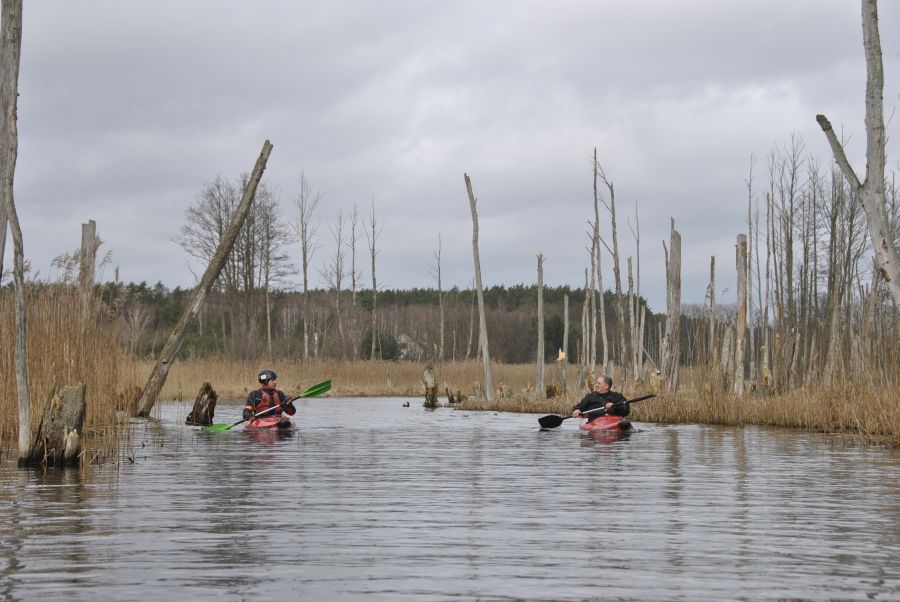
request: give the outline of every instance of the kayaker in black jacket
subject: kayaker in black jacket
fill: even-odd
[[[607,409],[607,414],[625,417],[631,412],[624,396],[619,393],[610,390],[613,383],[612,378],[607,375],[600,375],[597,380],[593,391],[584,397],[578,404],[574,406],[571,415],[576,418],[588,411],[603,407]],[[584,417],[591,421],[600,416],[603,412],[595,412]]]
[[[284,405],[270,412],[266,412],[265,416],[280,416],[282,412],[292,416],[296,413],[296,409],[292,402],[285,403],[288,399],[285,393],[276,389],[277,376],[272,370],[264,370],[257,375],[262,387],[249,393],[241,418],[248,419],[252,418],[254,414],[258,414],[274,406],[284,403]]]

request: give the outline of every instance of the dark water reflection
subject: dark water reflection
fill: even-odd
[[[300,429],[286,438],[272,433],[203,433],[181,425],[189,407],[165,403],[160,416],[135,440],[134,464],[46,474],[19,470],[7,461],[0,465],[0,599],[200,600],[281,599],[592,599],[900,599],[900,454],[889,450],[834,447],[817,436],[779,430],[647,425],[625,439],[582,435],[569,420],[556,431],[539,432],[535,416],[480,413],[402,407],[401,399],[304,401],[296,417]],[[218,407],[221,422],[239,414],[236,404]]]

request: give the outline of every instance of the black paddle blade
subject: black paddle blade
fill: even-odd
[[[551,429],[560,426],[565,418],[557,415],[547,415],[539,418],[539,423],[541,428],[546,429]]]

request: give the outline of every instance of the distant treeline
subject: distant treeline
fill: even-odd
[[[473,291],[454,287],[440,294],[436,289],[387,290],[377,291],[377,326],[376,357],[388,360],[462,360],[478,357],[478,318]],[[250,293],[213,291],[179,351],[182,357],[227,357],[237,359],[265,357],[270,338],[274,355],[300,359],[304,357],[303,332],[303,292],[270,291],[268,321],[263,290]],[[138,356],[153,356],[159,351],[181,315],[189,299],[191,290],[144,283],[105,283],[97,286],[100,298],[122,321],[126,347]],[[338,303],[335,290],[310,290],[308,356],[323,359],[368,359],[371,355],[371,318],[373,298],[371,290],[342,291]],[[491,358],[502,363],[534,363],[537,358],[537,286],[492,286],[484,290]],[[568,296],[569,311],[568,362],[577,362],[582,338],[581,314],[585,296],[583,288],[543,287],[545,323],[545,361],[555,361],[564,341],[564,300]],[[610,341],[615,340],[614,293],[607,291],[605,304]],[[648,314],[648,353],[654,354],[657,346],[652,342],[663,315]],[[440,307],[442,296],[444,309],[444,344],[441,350]]]

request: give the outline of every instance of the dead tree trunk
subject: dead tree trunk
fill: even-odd
[[[836,161],[851,186],[857,194],[865,211],[872,244],[878,263],[879,270],[889,289],[896,304],[900,305],[900,253],[895,246],[886,207],[884,173],[886,160],[883,106],[883,95],[884,79],[877,10],[877,0],[862,0],[862,16],[863,38],[867,70],[866,101],[865,117],[867,141],[865,180],[861,183],[851,165],[827,118],[823,115],[817,115],[816,119],[826,136],[831,147]]]
[[[273,146],[266,140],[245,189],[240,203],[217,249],[200,282],[194,291],[190,302],[163,349],[156,365],[147,382],[137,403],[134,414],[143,417],[148,416],[167,377],[169,369],[180,347],[189,324],[195,318],[203,304],[208,293],[223,268],[241,228],[249,212],[257,188]]]
[[[423,377],[423,382],[425,390],[425,400],[423,406],[427,408],[433,408],[437,407],[436,382],[434,371],[434,366],[429,361],[425,367]]]
[[[677,391],[680,362],[680,312],[681,274],[681,240],[680,233],[674,228],[674,218],[671,222],[670,242],[667,263],[667,313],[665,343],[666,354],[663,360],[663,375],[666,380],[668,393],[673,393]]]
[[[742,396],[744,391],[744,350],[746,335],[747,309],[747,235],[739,234],[737,238],[736,257],[738,306],[737,313],[734,372],[733,379],[733,391],[735,395]]]
[[[90,302],[93,294],[93,290],[96,256],[98,245],[96,235],[96,223],[93,219],[87,222],[82,224],[82,233],[81,248],[79,258],[79,286],[82,298],[82,325],[86,321],[90,306]]]
[[[566,293],[564,296],[563,317],[564,324],[563,341],[563,347],[560,354],[560,371],[558,374],[558,379],[561,385],[567,390],[566,370],[568,349],[569,331],[569,297]]]
[[[378,339],[377,316],[377,292],[376,269],[376,258],[377,254],[376,247],[377,240],[380,235],[380,231],[377,227],[374,199],[373,197],[371,208],[369,227],[366,231],[368,245],[370,253],[371,265],[372,289],[371,337],[370,360],[373,361],[376,359],[376,344]]]
[[[77,466],[79,462],[80,444],[80,433],[83,429],[85,410],[85,384],[59,388],[54,391],[48,399],[31,454],[26,457],[20,457],[18,464],[22,466]]]
[[[213,423],[214,414],[217,401],[217,394],[209,382],[204,382],[201,387],[196,398],[192,409],[186,418],[185,425],[204,426],[209,425]]]
[[[14,202],[13,187],[17,153],[17,114],[18,78],[21,54],[22,12],[22,0],[2,0],[2,38],[0,42],[0,116],[0,137],[0,157],[3,181],[0,190],[5,217],[1,225],[4,232],[8,221],[13,243],[13,275],[15,290],[15,369],[19,410],[18,452],[20,460],[31,456],[31,431],[30,398],[28,384],[27,345],[27,313],[25,297],[24,264],[24,247],[22,234]]]
[[[543,254],[538,252],[537,259],[537,271],[538,275],[537,292],[537,327],[538,331],[537,352],[537,370],[535,391],[536,395],[540,395],[544,390],[545,349],[544,338],[543,290]]]
[[[710,267],[710,280],[709,287],[710,309],[709,326],[708,349],[709,359],[711,364],[715,364],[716,358],[715,344],[716,336],[716,296],[715,273],[715,256],[711,256]]]
[[[464,177],[468,195],[473,224],[473,254],[475,277],[479,314],[479,345],[482,353],[484,370],[484,393],[488,401],[493,401],[493,390],[492,377],[488,344],[488,339],[481,273],[478,244],[478,226],[477,201],[474,195],[470,179],[466,173]]]

